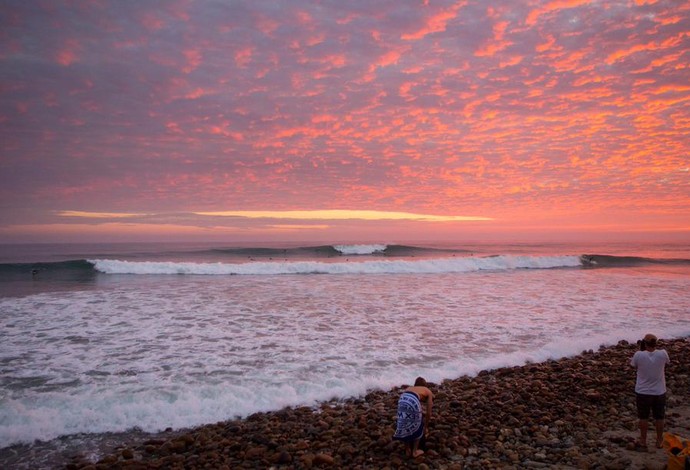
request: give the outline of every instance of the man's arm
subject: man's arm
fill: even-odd
[[[428,396],[426,402],[425,424],[428,424],[429,421],[431,416],[433,403],[433,394],[429,389]]]
[[[633,356],[630,361],[630,365],[634,368],[637,368],[637,359],[638,353],[636,352]]]

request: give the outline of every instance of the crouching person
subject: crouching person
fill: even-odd
[[[406,454],[414,458],[424,454],[423,450],[419,449],[420,440],[428,434],[428,424],[431,416],[433,401],[433,394],[427,386],[427,383],[424,378],[418,377],[415,382],[414,386],[406,388],[399,398],[397,412],[397,422],[396,429],[393,439],[402,441],[406,447]]]

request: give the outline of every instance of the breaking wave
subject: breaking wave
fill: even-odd
[[[312,247],[307,250],[329,251],[331,255],[292,258],[284,252],[294,253],[307,248],[285,250],[252,248],[247,250],[251,255],[227,257],[221,255],[212,258],[218,262],[202,262],[102,259],[84,259],[56,262],[0,264],[0,282],[33,280],[71,282],[90,282],[101,274],[198,275],[270,275],[293,274],[392,274],[461,273],[481,271],[504,271],[517,269],[600,268],[623,268],[653,265],[671,266],[690,265],[689,259],[662,259],[639,257],[589,254],[556,256],[531,256],[509,255],[479,256],[457,255],[458,249],[449,254],[438,250],[397,245],[329,245],[321,247]],[[242,250],[232,249],[233,254],[238,255]]]
[[[332,262],[310,261],[273,262],[223,263],[160,262],[146,261],[129,261],[105,259],[99,260],[89,260],[97,271],[108,274],[189,275],[270,275],[293,274],[413,274],[436,273],[460,273],[490,270],[495,271],[518,269],[547,269],[580,267],[581,263],[579,256],[511,256],[501,255],[488,257],[441,258],[422,260],[374,260],[351,262]]]

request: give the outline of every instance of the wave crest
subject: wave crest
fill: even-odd
[[[344,255],[369,255],[383,253],[388,247],[388,245],[382,244],[373,244],[371,245],[333,245],[334,249]]]
[[[390,260],[351,262],[325,262],[315,261],[230,263],[155,262],[151,261],[138,262],[117,260],[89,260],[97,271],[108,274],[211,275],[269,275],[292,274],[401,274],[454,273],[473,272],[487,270],[498,271],[518,269],[547,269],[580,267],[581,263],[579,256],[512,256],[502,255],[482,258],[472,257],[419,260]]]

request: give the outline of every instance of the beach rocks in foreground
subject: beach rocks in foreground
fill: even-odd
[[[415,460],[405,457],[402,444],[392,441],[399,389],[372,392],[361,398],[323,404],[316,409],[305,407],[255,414],[245,419],[208,425],[168,438],[157,437],[120,450],[93,463],[77,457],[66,467],[70,469],[128,468],[133,469],[244,469],[266,468],[287,469],[333,468],[364,469],[408,468],[431,469],[546,468],[618,469],[663,468],[664,450],[652,450],[648,455],[630,450],[638,432],[633,390],[636,373],[627,365],[637,345],[621,342],[616,346],[585,352],[577,357],[481,372],[476,378],[463,377],[429,385],[435,394],[434,410],[425,455]],[[662,346],[669,351],[672,362],[667,369],[668,400],[667,429],[686,430],[685,435],[690,437],[688,400],[690,393],[690,342],[686,339],[662,341]]]

